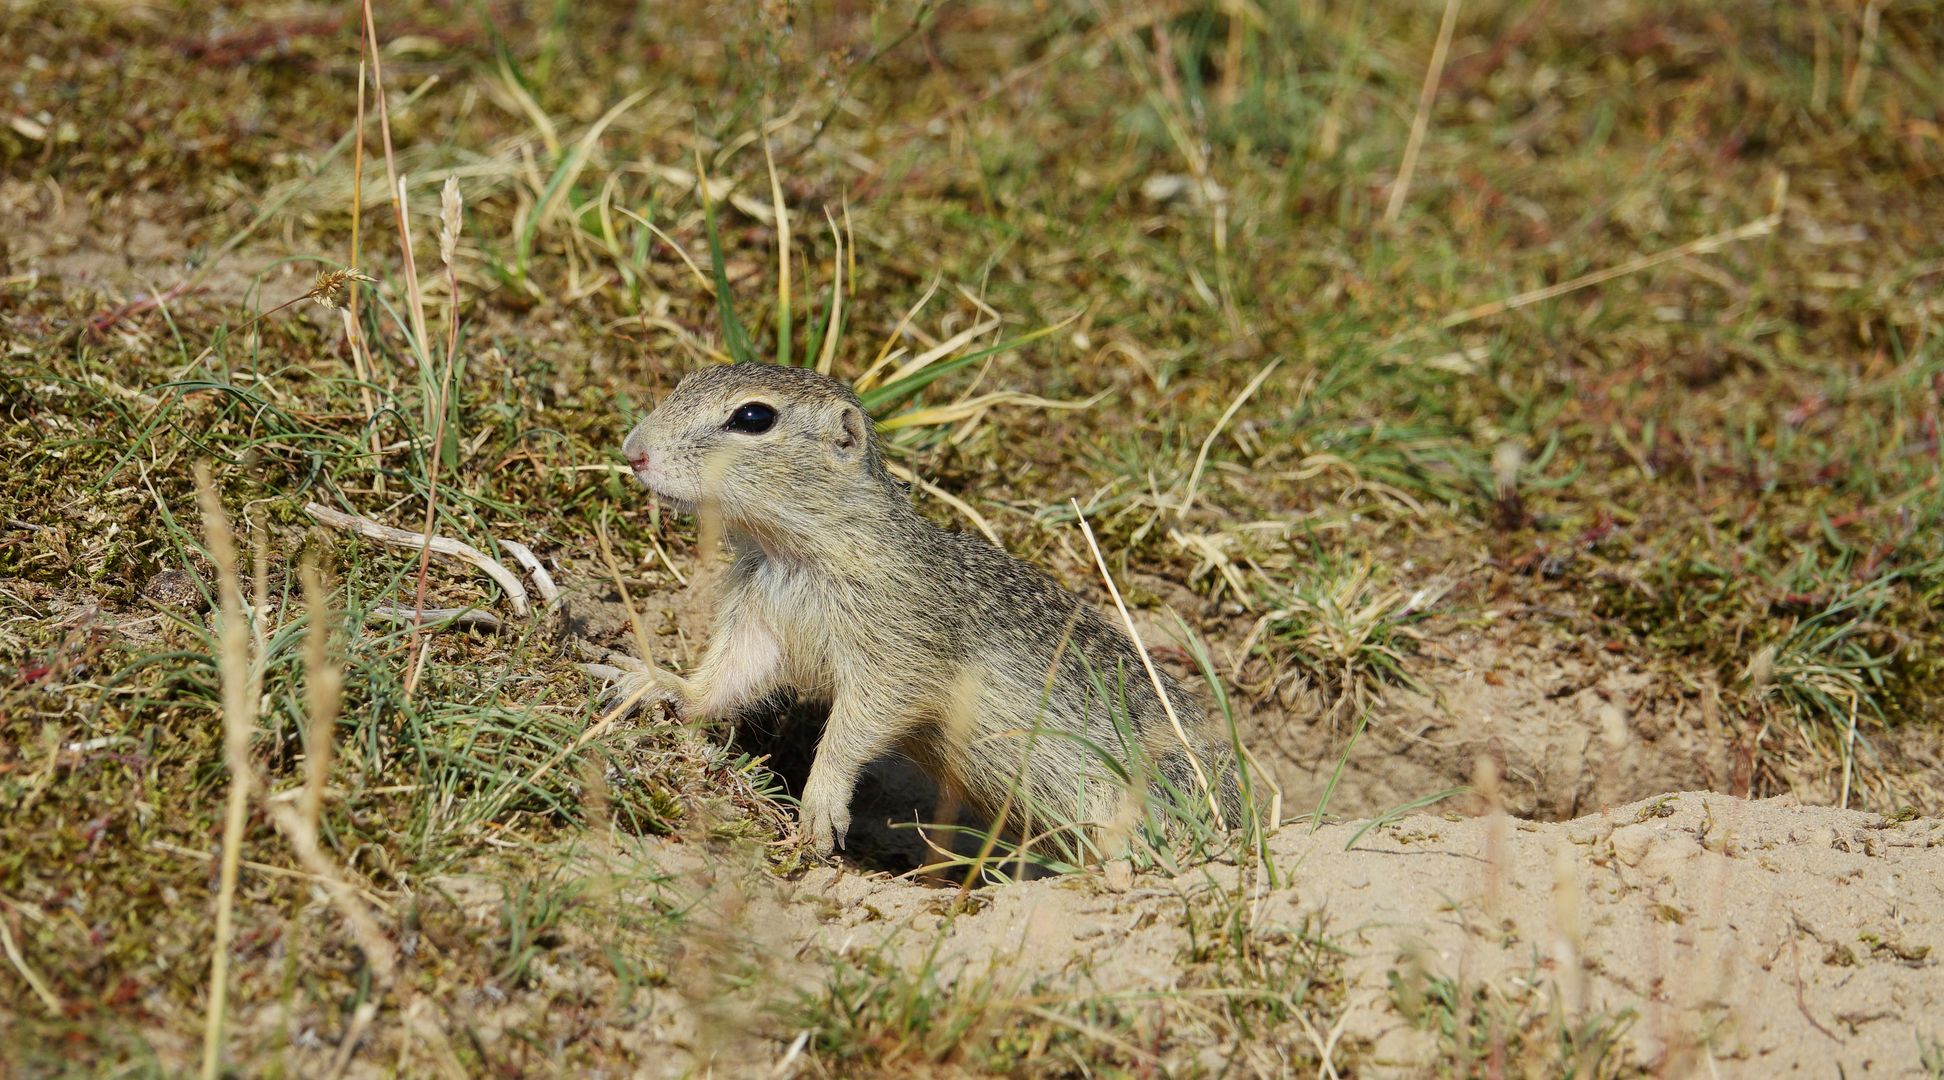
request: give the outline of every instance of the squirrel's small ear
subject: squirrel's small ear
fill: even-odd
[[[831,443],[834,455],[843,461],[854,461],[862,458],[868,445],[869,433],[868,420],[859,408],[846,404],[842,408],[837,417]]]

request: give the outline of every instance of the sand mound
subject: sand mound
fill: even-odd
[[[1359,823],[1285,828],[1271,844],[1284,884],[1238,883],[1236,866],[1205,867],[1174,879],[1143,874],[1119,893],[1093,875],[982,889],[968,912],[947,915],[950,891],[844,869],[820,868],[738,903],[732,922],[800,957],[878,950],[899,965],[933,964],[941,980],[1052,1000],[1060,997],[1210,988],[1205,935],[1212,921],[1243,926],[1248,942],[1266,955],[1320,937],[1341,951],[1342,992],[1330,1034],[1265,1031],[1238,1051],[1246,1075],[1281,1075],[1273,1045],[1327,1045],[1338,1067],[1365,1075],[1415,1075],[1454,1051],[1437,1024],[1475,1025],[1482,1040],[1549,1037],[1547,1024],[1611,1034],[1608,1056],[1669,1075],[1749,1076],[1796,1070],[1808,1075],[1910,1075],[1919,1071],[1920,1040],[1944,1036],[1944,979],[1936,962],[1944,942],[1944,820],[1888,821],[1875,815],[1701,793],[1664,796],[1563,823],[1414,816],[1366,832],[1346,851]]]

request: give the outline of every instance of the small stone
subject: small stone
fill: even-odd
[[[1624,866],[1635,868],[1648,879],[1665,879],[1677,871],[1681,864],[1702,854],[1703,848],[1692,837],[1682,832],[1666,830],[1645,823],[1616,828],[1611,837],[1615,858]]]
[[[182,569],[167,569],[151,577],[142,590],[142,596],[157,607],[190,614],[199,613],[207,609],[207,599],[201,583],[193,573]]]
[[[1646,824],[1637,824],[1615,829],[1612,834],[1611,839],[1616,859],[1624,865],[1632,867],[1640,864],[1655,840],[1655,830]]]
[[[1109,890],[1118,893],[1124,893],[1131,887],[1133,878],[1133,866],[1129,860],[1122,859],[1107,863],[1104,869],[1105,884]]]

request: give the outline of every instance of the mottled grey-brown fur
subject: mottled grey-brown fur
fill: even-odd
[[[735,557],[721,585],[712,640],[691,677],[651,676],[690,716],[725,717],[779,690],[830,703],[831,710],[801,801],[804,826],[820,852],[842,845],[857,775],[871,760],[900,749],[979,810],[994,815],[1011,799],[1015,824],[1028,814],[1103,826],[1139,807],[1145,785],[1121,781],[1103,752],[1138,776],[1147,761],[1189,797],[1206,799],[1187,755],[1192,747],[1231,825],[1240,805],[1228,744],[1208,726],[1199,703],[1163,673],[1161,680],[1189,739],[1177,736],[1128,637],[1090,605],[981,538],[940,528],[919,515],[884,466],[876,430],[850,387],[809,370],[754,364],[711,368],[688,375],[628,436],[623,449],[644,483],[683,508],[717,516]],[[776,409],[774,426],[759,435],[724,429],[731,412],[752,401]]]

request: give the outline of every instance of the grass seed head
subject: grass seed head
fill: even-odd
[[[441,259],[448,267],[454,264],[456,243],[461,227],[461,214],[463,201],[456,178],[448,176],[442,190],[441,205],[441,225],[439,237]]]
[[[347,305],[349,297],[349,283],[354,282],[374,283],[376,279],[355,266],[319,273],[311,289],[305,294],[305,298],[329,309],[342,309]]]

